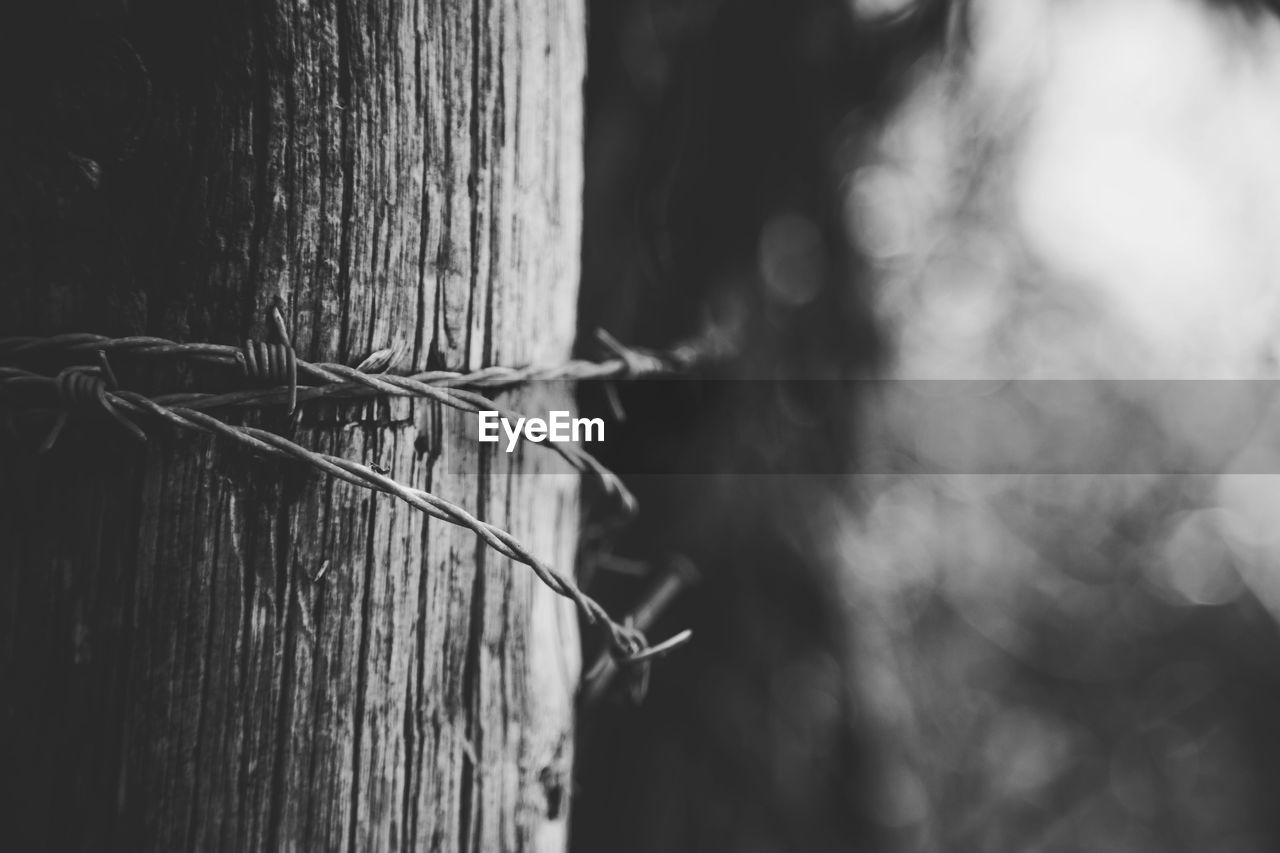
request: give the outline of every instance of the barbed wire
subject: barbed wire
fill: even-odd
[[[695,347],[686,345],[661,354],[626,347],[601,329],[596,335],[615,357],[601,361],[573,359],[553,365],[520,367],[492,366],[465,372],[444,370],[425,371],[406,376],[364,370],[337,363],[296,360],[297,375],[339,387],[312,390],[310,397],[354,397],[378,395],[415,396],[422,386],[498,389],[540,381],[574,381],[639,378],[677,373],[691,367],[698,357]],[[233,367],[244,362],[244,348],[223,344],[181,343],[163,338],[143,336],[112,337],[78,333],[40,337],[0,337],[0,355],[13,356],[56,353],[93,355],[98,352],[153,357],[181,358]],[[279,389],[254,389],[222,395],[210,405],[231,405],[260,402],[266,397],[279,398]],[[392,348],[374,353],[365,362],[375,361]]]
[[[499,390],[538,381],[568,381],[630,379],[673,373],[688,367],[697,357],[692,347],[681,347],[662,355],[626,348],[601,329],[597,336],[617,357],[599,363],[577,359],[556,365],[515,368],[496,366],[466,372],[435,370],[406,376],[370,372],[338,363],[315,363],[296,358],[286,339],[280,345],[247,340],[243,347],[204,343],[180,343],[159,337],[137,336],[118,338],[82,333],[40,337],[0,337],[0,356],[47,355],[119,354],[168,359],[186,359],[208,364],[239,367],[249,377],[283,379],[286,374],[293,380],[287,385],[239,390],[220,394],[190,392],[155,396],[161,405],[180,405],[191,410],[285,403],[291,413],[298,403],[319,399],[347,400],[382,396],[428,398],[458,410],[473,413],[490,409],[511,420],[521,416],[469,388]],[[579,445],[567,442],[548,442],[543,445],[565,459],[574,469],[595,479],[606,495],[618,501],[626,512],[635,513],[636,500],[619,478]],[[283,318],[273,311],[279,335],[285,337]],[[372,354],[364,363],[388,357],[389,349]],[[298,378],[322,383],[310,386],[297,386]],[[284,346],[279,355],[271,356],[272,348]]]
[[[652,647],[640,629],[613,621],[601,605],[581,590],[573,580],[544,563],[507,532],[480,519],[463,508],[423,490],[402,484],[367,465],[308,449],[287,438],[262,428],[228,423],[209,414],[205,409],[287,402],[291,413],[299,402],[325,398],[342,400],[382,396],[426,398],[463,411],[497,410],[505,417],[519,417],[470,388],[501,389],[535,381],[631,378],[669,373],[690,365],[696,357],[690,348],[662,356],[626,349],[604,333],[600,338],[618,357],[601,362],[574,360],[550,367],[490,367],[468,372],[432,370],[408,376],[370,372],[337,363],[312,363],[296,358],[287,339],[276,345],[247,341],[244,347],[202,343],[180,343],[161,338],[139,336],[115,338],[89,334],[72,334],[47,337],[0,337],[0,356],[12,359],[27,355],[97,355],[98,366],[72,365],[52,377],[14,366],[0,366],[0,399],[24,388],[46,396],[36,408],[56,410],[55,424],[40,449],[49,450],[72,411],[94,409],[116,421],[136,439],[146,441],[146,433],[124,413],[157,419],[184,430],[212,433],[260,453],[299,461],[348,483],[394,496],[431,517],[472,530],[490,549],[527,566],[553,592],[572,601],[588,623],[605,629],[610,650],[622,662],[647,667],[650,660],[682,645],[692,637],[688,630]],[[121,389],[107,359],[108,352],[239,366],[247,377],[276,383],[287,378],[288,385],[217,394],[190,392],[152,396]],[[618,477],[574,443],[551,444],[574,469],[591,475],[631,513],[636,501]],[[363,362],[362,366],[390,360],[382,350]],[[298,378],[322,383],[299,386]],[[276,313],[276,322],[283,338],[283,322]]]

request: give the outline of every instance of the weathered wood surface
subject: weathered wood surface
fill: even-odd
[[[111,431],[70,430],[49,456],[32,455],[41,436],[22,425],[0,451],[0,675],[7,804],[20,849],[476,850],[564,848],[572,751],[572,698],[579,672],[575,613],[521,567],[486,550],[469,531],[426,520],[410,507],[208,439],[160,430],[144,450]],[[178,18],[162,3],[133,3],[123,17],[77,24],[77,49],[126,35],[147,66],[152,91],[132,154],[102,150],[97,188],[83,176],[95,129],[66,143],[37,126],[29,138],[33,159],[6,200],[0,328],[5,335],[85,330],[232,343],[266,334],[267,309],[280,300],[301,356],[352,363],[397,340],[407,350],[399,369],[549,362],[568,355],[574,331],[581,187],[581,105],[585,28],[582,0],[201,2]],[[394,477],[431,490],[506,528],[556,566],[571,566],[577,531],[577,480],[543,450],[480,459],[471,418],[405,402],[309,410],[296,437],[305,446],[387,467]],[[511,404],[545,411],[554,392],[532,390]],[[76,88],[62,80],[41,91],[58,99]],[[264,413],[265,423],[284,429],[283,415]]]

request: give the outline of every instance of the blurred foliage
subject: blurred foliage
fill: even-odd
[[[634,477],[645,511],[634,528],[597,546],[658,564],[669,551],[690,554],[708,580],[670,616],[670,626],[694,625],[697,643],[655,671],[651,701],[639,710],[616,706],[584,716],[575,817],[576,850],[1264,851],[1276,848],[1280,824],[1266,804],[1280,764],[1271,724],[1280,709],[1278,538],[1270,515],[1280,496],[1272,395],[1268,387],[1115,381],[1273,378],[1280,270],[1270,237],[1280,225],[1280,126],[1269,106],[1280,87],[1280,30],[1252,4],[1157,0],[975,0],[971,3],[629,1],[593,4],[582,323],[646,345],[717,335],[737,350],[717,378],[763,377],[765,383],[691,383],[667,432],[641,396],[623,400],[653,430],[650,445],[703,459],[711,477]],[[869,395],[838,383],[803,392],[793,378],[889,377]],[[641,584],[601,572],[594,584],[621,605]],[[979,380],[950,386],[962,406],[919,379]],[[643,436],[606,452],[646,459]],[[826,459],[829,476],[798,475]]]

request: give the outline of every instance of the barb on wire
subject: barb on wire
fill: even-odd
[[[297,407],[297,363],[296,354],[289,337],[283,316],[278,308],[273,308],[272,317],[279,341],[273,343],[251,340],[246,340],[241,351],[237,355],[237,360],[245,376],[269,387],[284,385],[288,390],[288,414],[293,415]]]
[[[693,633],[685,629],[664,641],[630,655],[621,660],[612,648],[601,654],[584,675],[583,700],[587,707],[594,705],[604,697],[621,665],[630,665],[627,674],[627,690],[635,704],[643,701],[648,689],[649,662],[672,652],[690,641]],[[700,582],[700,572],[688,557],[678,554],[670,556],[668,567],[658,578],[634,610],[623,622],[626,626],[643,632],[649,628],[684,591]]]
[[[54,378],[12,369],[4,369],[0,376],[7,388],[20,391],[24,388],[39,394],[44,394],[46,402],[54,407],[57,413],[52,426],[39,448],[40,453],[48,452],[55,444],[73,411],[93,411],[105,414],[139,442],[146,442],[146,434],[118,410],[109,391],[118,390],[118,382],[104,353],[98,352],[99,366],[74,366],[63,369]]]

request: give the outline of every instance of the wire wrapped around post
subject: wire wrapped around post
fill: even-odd
[[[491,400],[465,387],[500,389],[532,381],[632,377],[670,371],[673,365],[652,354],[636,356],[610,338],[609,345],[620,357],[603,363],[576,361],[553,367],[491,367],[469,372],[430,371],[409,376],[369,373],[341,364],[306,362],[297,358],[278,307],[272,316],[277,342],[246,340],[242,348],[213,344],[184,344],[153,337],[110,338],[86,334],[0,339],[0,360],[56,351],[71,353],[94,352],[100,364],[68,366],[52,377],[14,366],[0,366],[0,409],[54,410],[56,421],[40,450],[50,449],[70,414],[80,410],[104,413],[141,442],[147,434],[124,413],[153,417],[180,428],[216,434],[259,452],[298,461],[354,485],[395,496],[430,516],[471,529],[490,549],[528,566],[551,591],[572,601],[587,622],[605,628],[612,660],[645,678],[649,661],[687,643],[692,635],[686,630],[652,647],[638,624],[617,622],[570,578],[545,564],[505,531],[479,519],[461,507],[425,491],[401,484],[369,466],[312,451],[282,436],[258,428],[226,423],[202,410],[219,405],[241,405],[285,399],[292,414],[302,399],[404,396],[432,399],[468,412],[496,408]],[[107,351],[238,365],[244,375],[261,385],[283,386],[218,395],[189,392],[152,397],[121,389],[106,357]],[[631,512],[635,501],[620,479],[578,446],[550,445],[578,470],[592,475]],[[34,390],[42,399],[35,404],[21,399],[23,389]],[[299,375],[320,381],[323,385],[299,387]]]

